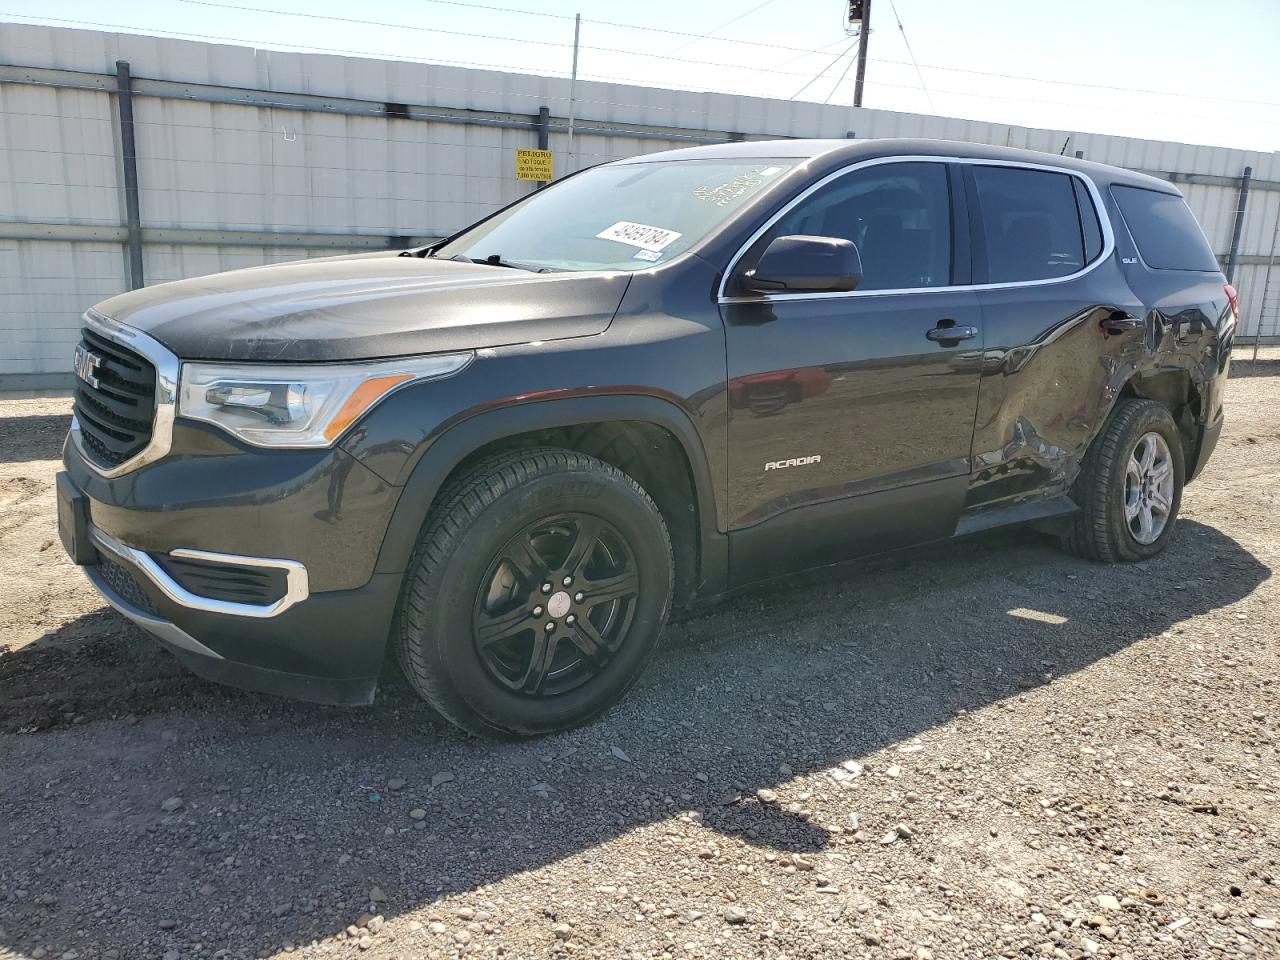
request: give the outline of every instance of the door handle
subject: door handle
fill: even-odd
[[[1105,336],[1120,335],[1132,330],[1145,326],[1145,321],[1141,318],[1116,311],[1101,320],[1099,324]]]
[[[974,338],[978,335],[978,330],[975,326],[967,325],[956,325],[952,320],[941,320],[936,327],[927,331],[926,337],[932,341],[944,344],[948,344]]]

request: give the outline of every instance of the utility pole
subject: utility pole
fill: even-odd
[[[856,30],[858,37],[857,64],[855,84],[854,107],[861,107],[863,103],[863,96],[868,47],[871,0],[849,0],[847,31],[852,33]]]
[[[573,146],[575,119],[575,92],[578,69],[579,43],[581,15],[576,13],[575,17],[572,68],[570,83],[567,146],[567,160],[565,174],[572,173],[571,167],[574,159]]]

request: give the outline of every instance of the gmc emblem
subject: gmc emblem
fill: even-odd
[[[76,376],[95,388],[99,388],[99,381],[95,374],[102,362],[102,357],[88,350],[82,345],[77,345],[74,356],[74,369]]]

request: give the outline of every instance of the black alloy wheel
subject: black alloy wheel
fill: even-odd
[[[586,454],[546,447],[508,451],[478,461],[439,493],[406,576],[399,613],[396,643],[402,668],[413,687],[446,719],[477,735],[506,738],[534,736],[582,725],[614,704],[634,684],[656,650],[671,603],[674,575],[671,545],[664,519],[649,495],[622,470]]]
[[[603,671],[626,640],[639,588],[639,577],[633,552],[616,528],[604,519],[575,511],[539,520],[527,526],[502,548],[481,581],[475,602],[473,638],[479,658],[494,679],[506,688],[529,697],[555,697],[582,685]]]

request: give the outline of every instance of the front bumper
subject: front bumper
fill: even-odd
[[[163,548],[155,544],[155,523],[147,511],[94,499],[65,472],[58,477],[59,521],[67,551],[82,566],[90,580],[114,608],[162,643],[192,671],[216,682],[312,701],[345,705],[370,703],[373,699],[400,587],[401,575],[361,572],[362,585],[352,589],[313,591],[306,563],[186,549],[201,534],[201,523],[181,524],[182,515],[170,516],[163,527],[182,537]],[[196,587],[170,572],[173,559],[192,559],[198,563],[197,574],[229,571],[232,579],[256,566],[278,573],[279,595],[254,604],[208,595],[207,581],[197,579]],[[219,511],[224,522],[254,530],[253,514]],[[304,543],[309,525],[328,525],[311,515],[292,518]],[[146,538],[130,533],[131,526],[150,533]],[[103,519],[112,525],[109,533],[97,524]],[[68,452],[69,467],[77,455]]]

